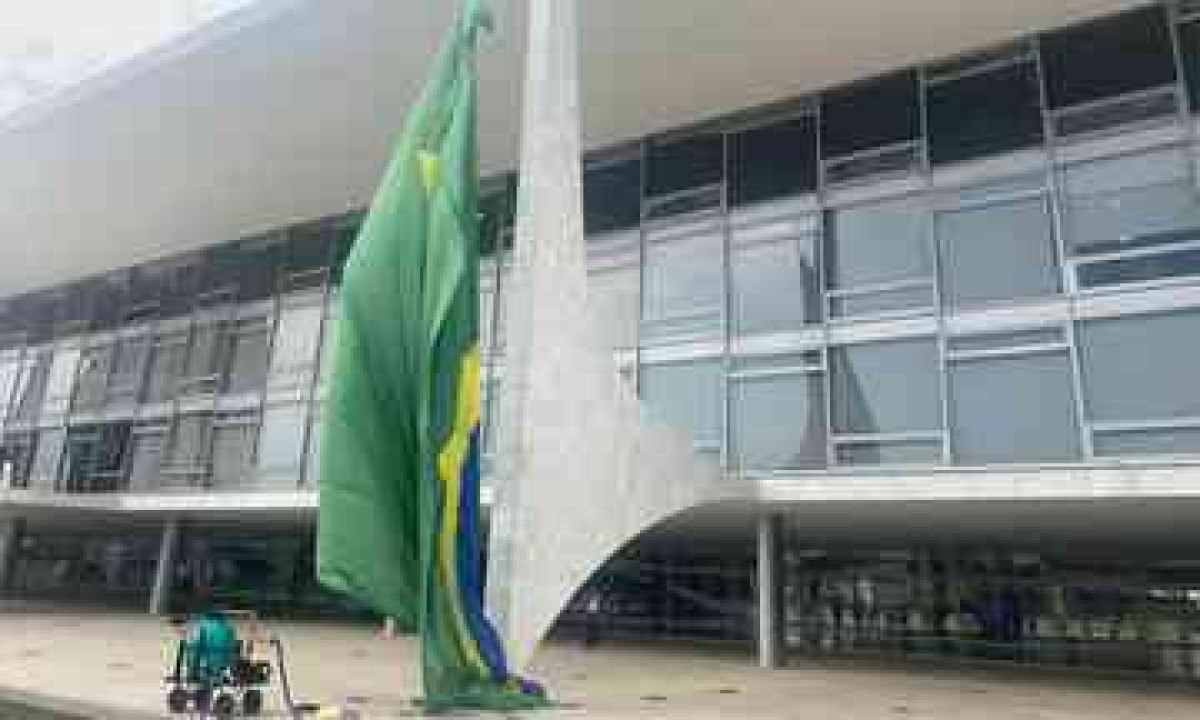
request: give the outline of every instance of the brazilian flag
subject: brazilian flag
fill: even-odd
[[[317,572],[322,583],[361,600],[421,635],[425,705],[431,711],[457,708],[518,709],[544,704],[541,689],[510,674],[500,640],[482,608],[479,486],[480,352],[478,343],[479,271],[476,39],[490,20],[478,2],[468,1],[439,53],[433,73],[409,118],[345,267],[329,397],[322,434]]]

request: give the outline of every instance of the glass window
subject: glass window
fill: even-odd
[[[22,369],[19,351],[0,354],[0,422],[9,415],[10,407],[14,412],[19,400],[17,393],[18,383],[20,379]]]
[[[1093,431],[1093,446],[1096,456],[1176,455],[1200,453],[1200,427],[1163,427],[1133,430],[1113,431]]]
[[[793,374],[769,374],[731,378],[732,455],[743,470],[763,470],[823,467],[826,463],[826,448],[824,382],[822,374],[798,371]]]
[[[651,418],[683,431],[689,431],[697,448],[701,450],[719,452],[721,447],[723,403],[721,397],[721,385],[722,365],[719,359],[642,366],[640,378],[642,400]]]
[[[638,226],[641,216],[641,158],[636,156],[629,159],[590,166],[585,169],[583,176],[583,200],[585,232],[589,235]]]
[[[3,443],[0,447],[0,488],[23,488],[27,487],[32,466],[34,461],[35,443],[35,433],[24,433],[10,433],[5,435]]]
[[[724,300],[723,239],[719,226],[705,225],[686,235],[660,239],[650,235],[646,242],[642,306],[643,322],[660,325],[663,331],[670,329],[719,330]]]
[[[994,70],[964,74],[960,77],[931,85],[927,91],[931,161],[935,164],[950,163],[987,155],[1000,153],[1041,143],[1043,131],[1036,64],[1026,61],[1018,61]]]
[[[941,426],[939,367],[937,345],[934,340],[921,338],[841,347],[831,350],[833,425],[836,432],[847,434],[868,434],[939,430]]]
[[[1194,20],[1179,26],[1178,30],[1183,66],[1191,108],[1193,112],[1200,110],[1200,20]]]
[[[1050,218],[1045,198],[1041,196],[939,213],[934,217],[941,260],[943,298],[949,307],[958,308],[998,301],[1047,296],[1059,292],[1059,281]]]
[[[1041,37],[1041,48],[1045,70],[1049,104],[1053,108],[1060,108],[1173,83],[1175,79],[1175,69],[1170,36],[1164,7],[1156,4],[1150,6],[1049,33]]]
[[[50,368],[51,352],[47,349],[29,350],[21,367],[15,390],[15,410],[14,419],[23,422],[32,422],[37,418],[45,393]]]
[[[224,325],[219,322],[205,322],[192,327],[190,343],[185,371],[185,385],[182,391],[188,393],[211,393],[216,391],[216,382],[219,376],[217,372],[220,359],[219,353],[223,345]]]
[[[767,126],[747,130],[730,136],[730,163],[731,203],[735,206],[747,205],[783,196],[814,191],[817,185],[816,120],[811,116],[804,116]]]
[[[675,140],[651,140],[648,145],[647,156],[647,194],[651,196],[666,195],[721,182],[723,178],[723,166],[724,158],[723,137],[719,134],[702,134]]]
[[[38,432],[37,448],[35,452],[33,470],[30,477],[29,488],[49,492],[56,489],[59,478],[64,444],[66,433],[65,429],[55,428]]]
[[[1200,312],[1194,310],[1179,313],[1131,316],[1081,322],[1079,332],[1086,405],[1092,423],[1155,421],[1164,421],[1176,418],[1200,418],[1200,385],[1196,381],[1196,359],[1200,354]]]
[[[1200,274],[1200,248],[1166,251],[1149,255],[1083,264],[1078,265],[1076,269],[1079,286],[1084,289],[1106,285],[1145,282],[1176,276]],[[1199,233],[1196,239],[1200,239]]]
[[[104,406],[108,378],[111,366],[112,354],[112,347],[107,345],[85,349],[81,357],[74,406],[76,410],[93,410]]]
[[[1076,459],[1080,453],[1069,358],[1065,351],[955,361],[949,367],[951,410],[952,448],[956,463],[979,464],[1013,462],[1055,462]]]
[[[1091,162],[1070,167],[1065,171],[1066,203],[1066,226],[1068,247],[1075,254],[1117,251],[1134,247],[1169,244],[1200,237],[1200,203],[1190,178],[1189,161],[1185,150],[1174,148],[1147,153]]]
[[[827,93],[821,98],[821,139],[822,151],[825,158],[836,158],[864,150],[916,139],[920,136],[920,114],[916,71],[906,70],[897,73],[859,83]]]
[[[112,492],[120,489],[125,456],[129,446],[129,425],[122,423],[71,427],[68,431],[63,473],[67,492],[83,493]]]
[[[207,415],[187,415],[177,419],[170,436],[168,450],[161,469],[163,487],[181,488],[202,486],[208,478],[212,435],[212,417]]]
[[[150,492],[160,485],[160,471],[164,442],[164,435],[162,431],[148,428],[139,428],[132,437],[131,446],[131,457],[128,488],[132,492]]]
[[[830,288],[844,293],[866,287],[915,280],[931,280],[932,268],[928,230],[928,214],[922,201],[903,199],[842,209],[827,214],[826,266]],[[874,301],[864,301],[869,308],[879,304],[883,310],[932,305],[932,281],[915,289],[909,287],[898,295],[887,296],[886,292]],[[835,307],[837,315],[849,315],[867,311],[861,305],[857,308]]]
[[[258,449],[258,472],[261,482],[295,487],[300,482],[305,426],[306,406],[287,405],[267,409],[264,413]]]
[[[45,396],[42,409],[43,416],[61,415],[68,411],[74,386],[80,358],[80,350],[76,348],[70,348],[60,347],[54,353],[47,380]]]
[[[269,328],[265,318],[255,318],[239,322],[230,336],[231,353],[225,390],[230,393],[239,393],[260,391],[265,383],[269,350]]]
[[[175,332],[158,336],[151,350],[149,361],[149,378],[147,383],[145,400],[149,403],[167,402],[175,398],[180,378],[183,372],[187,351],[187,336],[185,332]]]
[[[733,319],[737,333],[744,334],[797,330],[807,323],[821,322],[821,310],[819,271],[816,256],[816,238],[813,220],[790,218],[770,221],[756,226],[735,229],[731,262]]]
[[[245,485],[253,461],[254,443],[257,426],[251,422],[231,422],[215,426],[213,438],[213,467],[212,484],[215,489],[236,489]]]
[[[884,442],[868,441],[838,444],[835,451],[837,463],[843,465],[935,465],[940,463],[942,452],[941,440],[890,441]]]
[[[278,320],[270,365],[270,375],[274,382],[301,384],[306,382],[307,377],[313,370],[320,341],[321,325],[324,308],[319,295],[305,298],[291,298],[281,310]]]
[[[124,337],[117,340],[113,347],[112,370],[106,389],[106,402],[111,405],[122,405],[136,402],[144,381],[146,366],[151,350],[151,343],[147,334],[130,337]]]

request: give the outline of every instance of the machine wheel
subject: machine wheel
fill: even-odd
[[[242,701],[243,713],[246,716],[255,716],[259,715],[263,707],[263,695],[261,690],[252,688],[247,690],[243,693]]]
[[[194,706],[196,711],[202,714],[207,713],[212,702],[212,692],[210,688],[202,687],[195,690],[193,698]]]
[[[221,693],[214,699],[212,714],[217,718],[233,718],[237,709],[236,701],[230,693]]]
[[[167,696],[167,706],[169,711],[173,714],[181,714],[187,712],[189,700],[189,694],[184,688],[178,687],[174,687],[169,692]]]

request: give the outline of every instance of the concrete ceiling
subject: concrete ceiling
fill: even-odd
[[[263,0],[170,48],[161,49],[67,93],[0,122],[0,297],[362,205],[369,198],[397,127],[417,89],[454,4],[449,0]],[[584,144],[595,147],[901,66],[954,53],[1138,3],[1125,0],[1010,0],[1006,2],[833,0],[583,0],[582,21]],[[517,157],[523,0],[493,0],[499,25],[481,55],[481,144],[485,170],[512,168]]]

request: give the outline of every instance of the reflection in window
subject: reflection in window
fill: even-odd
[[[80,360],[75,396],[73,405],[75,410],[94,410],[102,407],[105,401],[108,377],[111,369],[112,347],[107,345],[85,349]]]
[[[226,386],[226,392],[235,394],[239,393],[260,391],[265,383],[267,369],[269,346],[269,328],[265,318],[255,318],[239,322],[230,334],[229,342],[231,349]]]
[[[305,405],[286,405],[267,409],[264,413],[258,447],[258,469],[259,483],[295,487],[300,483],[305,426]]]
[[[651,140],[648,145],[647,166],[648,170],[647,195],[660,196],[721,182],[723,173],[723,137],[718,134],[703,134],[675,140]]]
[[[589,235],[638,226],[641,215],[641,157],[634,156],[633,158],[586,167],[583,177],[583,203],[585,232]]]
[[[1147,7],[1046,34],[1041,39],[1041,48],[1046,77],[1049,104],[1054,109],[1174,83],[1175,68],[1169,31],[1164,7],[1156,4]]]
[[[1090,162],[1070,167],[1065,172],[1066,202],[1066,224],[1068,247],[1075,254],[1110,252],[1145,246],[1171,244],[1200,237],[1200,206],[1196,190],[1192,184],[1187,153],[1181,149],[1171,148],[1143,154]]]
[[[920,135],[920,118],[917,77],[914,71],[907,70],[863,82],[825,94],[822,98],[821,115],[821,145],[824,158],[840,157],[865,150],[917,139]]]
[[[149,336],[143,334],[118,339],[113,346],[112,371],[106,387],[106,403],[110,405],[125,405],[137,402],[143,385],[147,362],[151,353],[151,342]]]
[[[51,352],[47,349],[29,350],[21,367],[14,394],[15,410],[12,418],[21,422],[32,422],[36,419],[41,408],[50,370]]]
[[[128,485],[129,492],[150,492],[160,486],[160,468],[164,446],[165,434],[163,428],[147,426],[135,428],[131,439],[129,480]]]
[[[218,489],[236,489],[246,484],[253,459],[255,435],[258,427],[250,420],[241,418],[230,418],[213,427],[213,461],[212,486]]]
[[[126,455],[130,445],[130,428],[126,422],[100,425],[78,426],[70,428],[68,432],[63,474],[66,492],[79,493],[112,492],[121,490]]]
[[[170,435],[167,451],[162,467],[162,486],[170,488],[190,488],[203,486],[208,480],[212,434],[212,417],[208,415],[186,415],[177,419]]]
[[[16,393],[22,370],[19,352],[11,352],[0,355],[0,423],[11,414],[15,415],[16,406],[20,403]]]
[[[876,204],[851,207],[828,213],[826,264],[831,294],[843,300],[831,304],[831,312],[837,317],[930,306],[932,302],[932,275],[928,230],[928,215],[922,201],[903,199]]]
[[[722,365],[719,359],[667,364],[644,365],[641,369],[640,386],[643,403],[651,418],[683,431],[689,431],[697,449],[719,453],[721,447],[722,423],[721,379]]]
[[[1043,128],[1036,66],[1026,48],[1019,48],[1009,63],[984,71],[973,68],[964,68],[953,78],[931,84],[927,91],[930,153],[933,164],[949,163],[1013,150],[1041,143]]]
[[[27,488],[34,461],[35,445],[35,434],[31,432],[7,433],[0,447],[0,489],[21,488]]]
[[[45,396],[42,409],[43,416],[51,416],[65,414],[69,408],[80,357],[80,350],[76,348],[59,347],[54,353],[47,378]]]
[[[816,118],[809,115],[791,119],[772,125],[746,130],[730,136],[730,192],[732,205],[739,206],[752,204],[784,196],[813,191],[817,187]]]
[[[149,375],[146,388],[145,401],[149,403],[167,402],[175,398],[186,359],[187,343],[186,331],[158,335],[151,350],[149,362]]]
[[[937,345],[933,339],[917,339],[838,347],[831,351],[831,378],[834,431],[845,434],[880,434],[940,430],[940,384]]]
[[[1181,428],[1200,427],[1200,386],[1195,381],[1195,359],[1200,352],[1200,312],[1192,311],[1085,321],[1080,324],[1079,339],[1088,420],[1093,424],[1094,443],[1097,454],[1112,450],[1131,451],[1140,445],[1144,453],[1164,448],[1200,452],[1200,445],[1185,446],[1197,433],[1182,432]]]
[[[1079,456],[1079,441],[1068,353],[1064,350],[1054,352],[957,360],[949,368],[952,444],[955,461],[962,464],[979,464],[1009,462],[1057,462],[1075,459]]]
[[[283,306],[278,319],[270,363],[270,375],[273,383],[289,385],[306,383],[315,366],[321,331],[321,321],[325,310],[318,294],[302,298],[289,298],[287,304]]]
[[[59,479],[64,444],[66,433],[65,429],[56,428],[40,431],[38,435],[33,467],[29,483],[29,488],[46,492],[51,492],[55,490]]]
[[[943,297],[950,308],[959,308],[994,302],[1047,296],[1059,292],[1059,280],[1049,212],[1045,196],[1039,195],[938,213],[935,220],[941,263]]]
[[[737,466],[744,471],[823,467],[826,463],[826,425],[823,375],[804,367],[803,361],[797,358],[793,370],[774,368],[756,371],[753,366],[745,366],[730,378],[731,418],[731,454]]]
[[[208,394],[216,391],[220,354],[223,344],[224,325],[218,322],[205,322],[193,326],[181,391],[187,394]]]
[[[821,321],[819,274],[816,257],[816,230],[812,218],[781,218],[753,226],[734,228],[731,264],[733,317],[736,331],[741,334],[798,330],[806,324]]]
[[[662,332],[674,330],[712,331],[719,330],[724,300],[723,241],[720,226],[706,225],[671,237],[651,236],[646,240],[642,306],[643,322]]]
[[[836,462],[841,465],[933,465],[939,463],[942,455],[942,444],[940,440],[923,440],[852,441],[839,443],[835,450]]]

